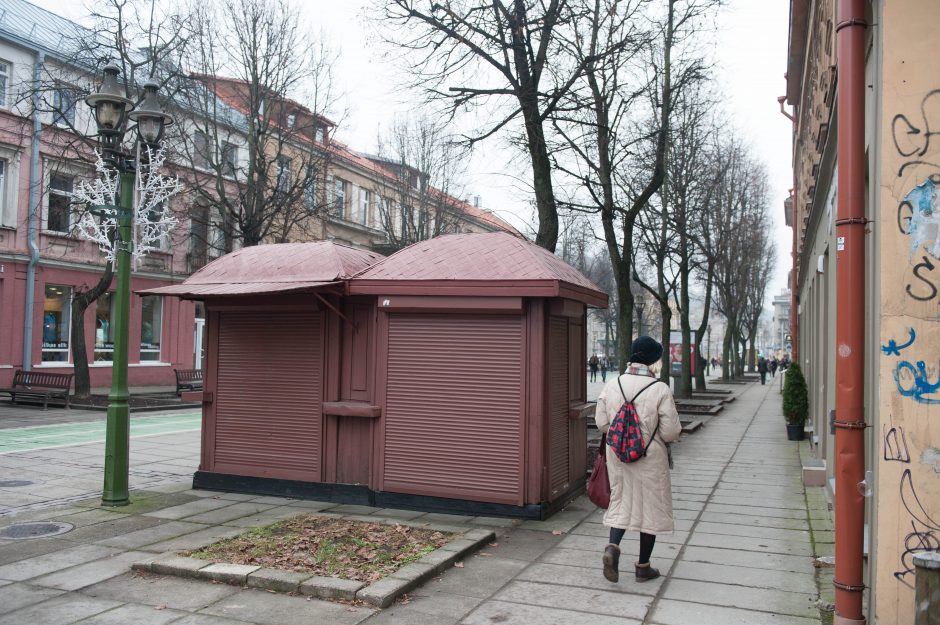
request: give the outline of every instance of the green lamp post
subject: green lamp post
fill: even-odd
[[[103,68],[104,77],[99,91],[86,97],[86,102],[94,111],[103,160],[119,174],[119,206],[101,207],[115,212],[118,225],[115,242],[116,281],[114,319],[114,344],[112,366],[112,382],[107,413],[104,478],[102,504],[108,506],[120,506],[129,504],[128,483],[129,456],[128,351],[131,255],[133,242],[132,223],[134,207],[134,187],[137,162],[122,148],[128,120],[136,123],[138,141],[151,148],[158,146],[166,126],[173,123],[173,118],[162,111],[157,96],[157,83],[149,80],[144,86],[144,97],[136,109],[119,84],[120,69],[112,63]]]

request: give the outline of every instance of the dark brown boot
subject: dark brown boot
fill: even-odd
[[[644,564],[646,565],[635,564],[635,574],[637,582],[643,582],[655,579],[660,577],[660,572],[658,569],[651,567],[649,563]]]
[[[619,578],[619,568],[620,551],[619,547],[613,544],[608,544],[606,548],[602,559],[604,567],[603,572],[606,579],[611,582],[618,582]]]

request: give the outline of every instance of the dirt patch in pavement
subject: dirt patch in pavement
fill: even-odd
[[[361,522],[313,515],[305,515],[252,530],[233,538],[220,541],[199,549],[185,552],[181,555],[214,561],[281,569],[372,583],[444,545],[454,538],[453,534],[408,526]]]

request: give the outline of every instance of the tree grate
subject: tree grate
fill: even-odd
[[[0,529],[0,538],[17,540],[49,537],[63,534],[72,530],[74,525],[62,522],[30,522],[26,523],[17,523]]]

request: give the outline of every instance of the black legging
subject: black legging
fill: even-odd
[[[640,532],[640,550],[638,564],[648,564],[655,544],[656,535]],[[627,530],[613,527],[610,530],[610,543],[619,546]]]

